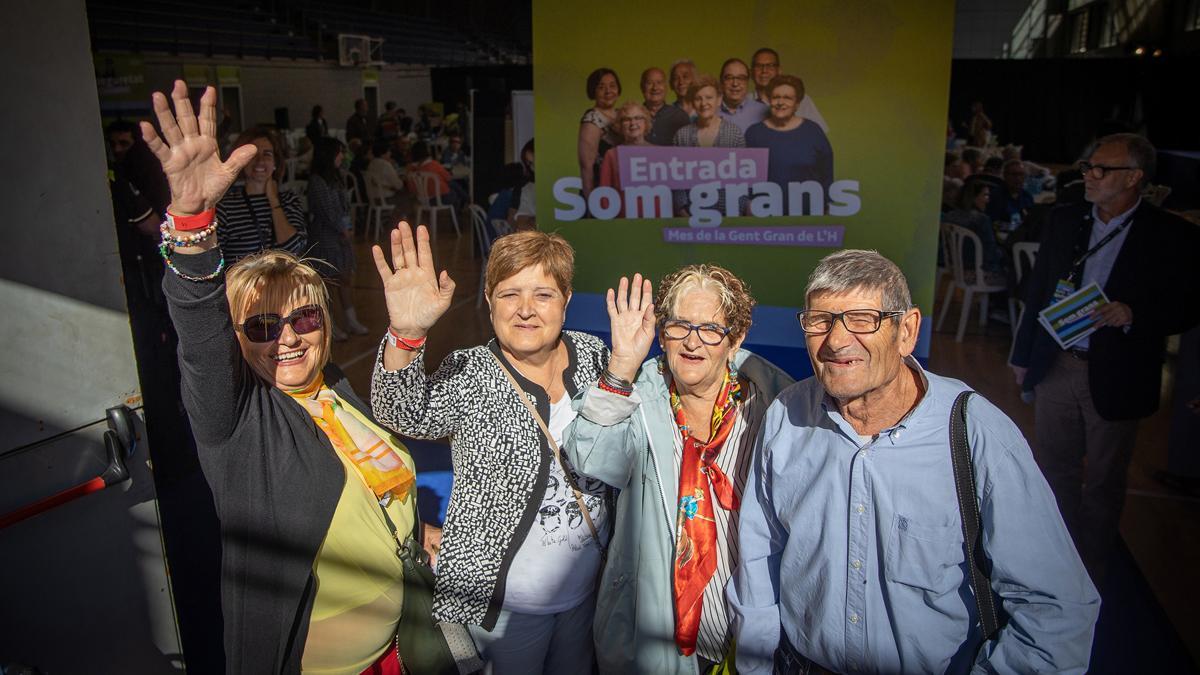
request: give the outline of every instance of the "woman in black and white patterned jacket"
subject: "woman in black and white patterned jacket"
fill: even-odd
[[[561,330],[571,293],[574,251],[562,237],[533,230],[498,239],[487,263],[485,288],[495,339],[488,344],[451,353],[433,375],[426,376],[423,347],[428,331],[449,307],[455,285],[446,272],[435,274],[427,229],[418,227],[415,238],[406,222],[391,233],[391,265],[378,245],[372,249],[384,286],[390,326],[374,370],[371,400],[377,420],[402,434],[418,438],[450,437],[455,476],[438,558],[434,616],[441,621],[467,624],[481,654],[495,673],[588,672],[593,660],[592,622],[595,583],[609,531],[609,500],[602,482],[576,475],[556,453],[507,376],[519,386],[558,443],[574,414],[570,399],[596,384],[608,361],[609,351],[597,337]]]

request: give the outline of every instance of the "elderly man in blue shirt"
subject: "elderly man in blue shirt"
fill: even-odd
[[[965,384],[924,371],[912,357],[921,319],[899,267],[874,251],[845,250],[825,257],[810,276],[801,322],[815,375],[784,390],[767,411],[742,505],[740,535],[742,563],[727,591],[737,633],[737,667],[744,675],[792,669],[798,661],[842,673],[1086,672],[1100,601],[1067,532],[1053,497],[1016,425],[990,402],[975,394],[967,402],[966,427],[974,473],[983,549],[990,562],[990,584],[1003,618],[998,633],[984,641],[965,557],[964,539],[947,432],[953,402]]]

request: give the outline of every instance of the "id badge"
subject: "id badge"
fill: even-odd
[[[1057,282],[1053,297],[1053,302],[1057,302],[1062,300],[1076,291],[1076,286],[1072,281],[1065,279],[1061,279]]]

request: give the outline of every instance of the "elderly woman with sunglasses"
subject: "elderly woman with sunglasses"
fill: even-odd
[[[238,673],[401,673],[395,638],[405,592],[398,543],[416,527],[414,467],[406,448],[375,423],[340,371],[329,363],[331,339],[327,295],[319,274],[286,251],[267,251],[241,260],[226,271],[213,209],[240,171],[258,152],[253,144],[237,148],[224,163],[217,156],[214,88],[204,91],[199,120],[193,112],[185,83],[175,82],[173,116],[162,93],[154,93],[153,104],[163,137],[144,121],[141,131],[165,170],[172,196],[162,249],[170,268],[163,285],[179,340],[182,394],[220,521],[222,541],[221,583],[226,671]]]
[[[762,358],[740,348],[750,326],[753,301],[744,282],[726,269],[712,265],[688,265],[665,277],[653,304],[651,283],[635,275],[631,284],[623,277],[616,292],[608,291],[607,302],[613,345],[612,357],[602,379],[582,397],[580,411],[568,432],[564,450],[578,470],[620,489],[612,543],[598,596],[595,621],[596,651],[601,673],[695,674],[708,672],[723,662],[732,666],[731,629],[723,590],[739,562],[736,534],[740,496],[746,483],[755,435],[770,401],[793,379]],[[656,337],[665,354],[642,363]]]
[[[608,537],[609,491],[601,481],[581,479],[558,452],[564,430],[574,416],[571,399],[597,382],[609,355],[599,338],[562,329],[572,290],[574,251],[563,238],[531,229],[499,238],[490,253],[485,273],[485,295],[495,339],[483,345],[451,352],[432,375],[425,374],[424,345],[430,330],[450,306],[455,286],[445,271],[435,273],[427,229],[419,226],[415,237],[406,222],[391,233],[391,261],[377,245],[372,249],[384,288],[390,326],[375,367],[370,402],[379,421],[403,434],[419,438],[449,437],[455,478],[446,514],[433,608],[438,620],[464,624],[494,674],[589,673],[592,666],[592,624],[595,583]]]

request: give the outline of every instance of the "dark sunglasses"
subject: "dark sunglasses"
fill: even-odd
[[[257,343],[271,342],[277,340],[281,334],[285,325],[291,325],[296,334],[305,334],[321,330],[324,323],[324,315],[320,307],[316,305],[306,305],[295,310],[284,318],[277,314],[261,314],[248,317],[241,326],[236,327],[249,341]]]

